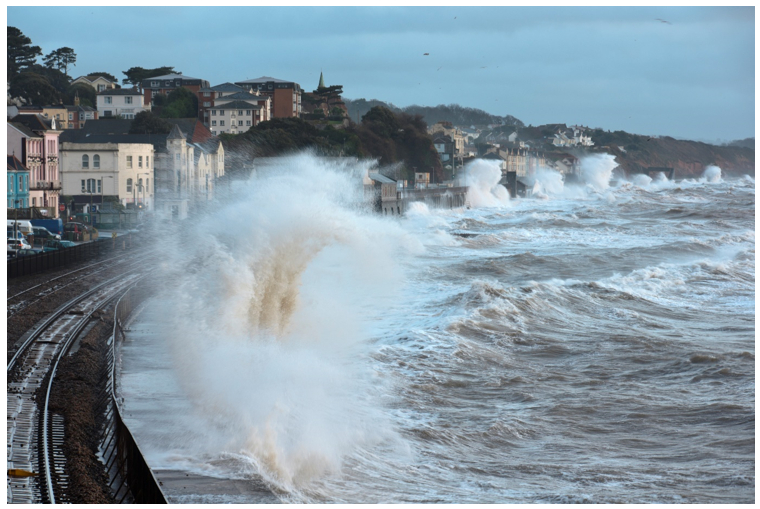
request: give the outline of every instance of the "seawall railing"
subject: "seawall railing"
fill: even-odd
[[[159,484],[122,417],[116,390],[116,362],[119,342],[124,340],[125,336],[123,325],[135,309],[144,299],[148,291],[138,283],[124,293],[117,303],[114,314],[114,327],[107,355],[108,359],[108,372],[103,397],[106,416],[106,422],[101,439],[101,452],[109,477],[111,490],[117,503],[154,503],[166,504],[167,500]]]

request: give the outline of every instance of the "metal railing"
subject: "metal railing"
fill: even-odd
[[[122,418],[116,394],[115,360],[117,343],[126,337],[122,325],[145,296],[145,293],[138,284],[130,288],[117,302],[114,314],[114,325],[113,334],[110,339],[110,348],[108,354],[108,371],[103,398],[106,402],[106,425],[101,436],[102,452],[110,482],[111,491],[117,503],[168,503],[164,494],[131,433]]]

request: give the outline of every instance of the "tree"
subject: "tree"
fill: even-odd
[[[143,111],[135,115],[135,116],[130,127],[129,134],[168,134],[172,128],[172,124],[154,115],[149,111]]]
[[[75,66],[77,58],[76,54],[72,48],[67,47],[63,47],[53,51],[44,57],[43,61],[46,66],[50,68],[54,68],[59,70],[63,69],[64,74],[68,75],[68,65]]]
[[[181,71],[175,71],[173,66],[165,66],[152,69],[145,69],[141,67],[133,67],[126,71],[121,71],[128,77],[123,80],[123,84],[130,84],[134,87],[137,87],[142,94],[142,81],[148,78],[170,74],[181,74]]]
[[[37,64],[34,64],[28,68],[28,72],[32,72],[44,77],[49,83],[53,87],[61,94],[65,94],[69,87],[70,86],[71,78],[59,70],[57,69]]]
[[[7,29],[7,42],[8,48],[7,52],[8,78],[10,80],[11,76],[32,65],[36,62],[37,57],[42,54],[40,46],[31,46],[31,39],[23,34],[18,28],[9,26]]]
[[[21,97],[33,105],[42,106],[57,103],[61,100],[59,93],[49,82],[45,77],[33,72],[23,72],[14,76],[10,82],[9,93],[12,97]]]
[[[104,78],[110,81],[118,86],[118,80],[116,77],[109,73],[105,72],[93,72],[86,75],[91,77],[95,76],[99,76]]]
[[[198,99],[196,95],[186,88],[180,87],[169,93],[166,100],[166,104],[161,111],[161,118],[190,118],[197,117],[198,113]]]
[[[75,83],[66,90],[65,96],[66,104],[70,104],[73,105],[75,97],[78,97],[82,106],[92,106],[96,104],[96,91],[90,86],[83,83]]]

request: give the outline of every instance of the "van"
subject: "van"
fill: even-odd
[[[33,235],[33,228],[31,222],[28,220],[15,220],[7,219],[7,230],[14,230],[14,227],[17,223],[17,229],[26,235]]]

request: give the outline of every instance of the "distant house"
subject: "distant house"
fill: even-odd
[[[265,76],[259,78],[237,82],[234,84],[242,87],[247,90],[254,91],[272,98],[272,118],[284,118],[295,117],[300,118],[302,111],[302,90],[299,84],[293,82]]]
[[[109,89],[114,89],[118,88],[118,84],[111,81],[101,76],[81,76],[72,81],[71,85],[81,83],[90,86],[98,92]]]
[[[143,95],[135,88],[127,89],[126,88],[105,90],[98,93],[96,98],[97,104],[97,111],[100,117],[107,117],[120,116],[125,119],[133,119],[138,112],[150,110],[150,105],[144,105],[142,99]]]
[[[29,188],[30,170],[24,166],[15,154],[7,155],[7,208],[26,208],[30,207]]]
[[[201,100],[200,89],[209,88],[209,82],[206,80],[186,76],[178,74],[170,74],[168,75],[158,76],[144,79],[141,83],[141,87],[143,91],[143,104],[147,106],[152,105],[154,97],[159,94],[163,94],[167,95],[171,92],[179,88],[186,88],[198,96],[199,104]]]
[[[215,107],[215,101],[219,98],[229,95],[244,92],[244,88],[228,82],[211,87],[203,88],[199,89],[199,113],[198,117],[208,128],[210,125],[210,110]]]

